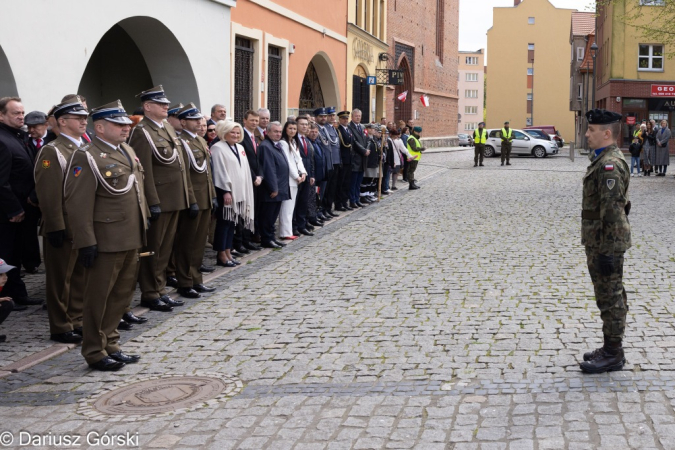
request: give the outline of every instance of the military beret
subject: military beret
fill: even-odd
[[[193,103],[189,103],[189,104],[183,107],[177,114],[178,118],[184,120],[195,119],[199,119],[203,118],[203,116],[198,109]]]
[[[115,101],[92,109],[92,121],[104,120],[115,123],[125,125],[134,123],[129,118],[120,100]]]
[[[504,124],[504,125],[508,125],[511,123],[509,121],[505,121]]]
[[[326,110],[326,108],[322,107],[315,109],[313,113],[314,113],[315,116],[326,115],[328,114]]]
[[[586,112],[586,117],[589,124],[599,125],[615,123],[621,121],[622,115],[614,112],[602,109],[594,109]]]
[[[478,126],[479,125],[480,126],[481,125],[485,125],[485,122],[479,122]]]
[[[144,91],[136,95],[136,97],[140,97],[141,101],[144,102],[150,101],[158,103],[166,104],[170,104],[170,101],[166,97],[162,85],[157,86],[152,88]]]
[[[179,111],[185,106],[181,103],[178,103],[178,104],[171,106],[168,111],[168,116],[171,116],[178,115]]]
[[[340,118],[344,117],[349,118],[350,116],[350,112],[348,111],[342,111],[337,114],[337,116]]]
[[[44,124],[47,120],[47,115],[40,111],[32,111],[25,116],[24,123],[27,126]]]
[[[422,127],[416,126],[413,129],[413,131],[417,133],[421,133],[423,131]]]
[[[65,97],[69,99],[55,106],[52,112],[55,118],[59,118],[67,114],[73,115],[86,116],[90,115],[78,96],[74,96],[70,97]]]

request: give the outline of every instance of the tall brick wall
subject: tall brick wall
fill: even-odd
[[[414,122],[423,127],[422,137],[435,137],[456,136],[458,124],[458,100],[457,96],[458,66],[458,38],[459,0],[444,0],[444,27],[442,65],[436,52],[436,16],[437,0],[388,0],[387,42],[390,46],[389,55],[396,56],[396,42],[414,47],[413,89],[408,92],[407,102],[412,102],[413,115],[416,109],[420,117]],[[395,119],[395,104],[401,104],[394,94],[394,89],[387,89],[386,111],[388,120]],[[419,99],[422,94],[427,94],[430,101],[430,107],[424,107]],[[394,61],[397,66],[400,61]]]

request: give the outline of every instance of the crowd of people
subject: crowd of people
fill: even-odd
[[[671,131],[666,120],[662,120],[658,126],[653,119],[641,123],[639,128],[633,131],[631,144],[629,148],[631,156],[631,176],[661,176],[665,176],[670,162],[668,144],[671,137]]]
[[[67,95],[46,113],[35,111],[25,114],[20,97],[0,98],[0,304],[0,324],[11,312],[42,304],[47,308],[51,340],[63,343],[82,343],[82,354],[92,369],[110,371],[138,361],[140,356],[123,353],[119,345],[119,331],[148,321],[134,314],[130,304],[138,282],[141,292],[141,306],[166,313],[186,303],[167,295],[173,286],[181,297],[193,299],[216,289],[203,283],[203,274],[213,272],[215,267],[202,264],[206,245],[217,251],[216,266],[234,267],[240,264],[238,257],[263,248],[280,248],[302,235],[313,236],[313,231],[345,211],[362,208],[397,189],[399,175],[411,190],[419,189],[414,176],[424,148],[420,140],[422,129],[411,122],[363,124],[360,110],[336,112],[335,107],[321,107],[309,114],[289,117],[285,123],[271,120],[269,109],[247,110],[241,124],[228,118],[224,105],[214,105],[208,118],[192,103],[171,105],[161,85],[137,94],[142,106],[129,116],[119,100],[90,110],[83,96]],[[20,269],[33,274],[44,261],[46,277],[46,301],[29,297]],[[43,238],[41,251],[37,235]]]

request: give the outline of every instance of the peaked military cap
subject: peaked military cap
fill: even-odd
[[[344,117],[349,118],[350,116],[350,112],[348,111],[342,111],[337,114],[337,116],[340,118]]]
[[[594,109],[586,112],[586,117],[589,125],[590,124],[598,125],[615,123],[621,121],[622,115],[614,112],[602,109]]]
[[[317,116],[324,115],[328,115],[326,108],[322,107],[314,110],[314,115]]]
[[[87,110],[84,106],[79,96],[67,96],[65,100],[61,103],[55,106],[52,112],[55,118],[59,118],[67,114],[83,116],[88,116],[89,114]]]
[[[331,106],[326,108],[326,113],[329,115],[335,114],[336,112],[336,111],[335,107]]]
[[[26,126],[37,125],[46,123],[47,119],[47,115],[40,111],[32,111],[25,116],[24,123]]]
[[[185,106],[181,103],[178,103],[178,104],[171,106],[168,111],[168,116],[171,116],[178,115],[179,111]]]
[[[189,103],[189,104],[180,109],[180,110],[177,114],[179,119],[187,119],[185,120],[194,119],[199,119],[203,118],[203,116],[198,109],[193,103]]]
[[[162,85],[157,86],[142,92],[135,97],[140,97],[141,101],[144,102],[150,101],[158,103],[166,104],[170,104],[170,100],[166,98]]]
[[[92,112],[92,121],[105,120],[119,124],[132,124],[133,122],[129,118],[120,100],[115,101],[93,109]]]

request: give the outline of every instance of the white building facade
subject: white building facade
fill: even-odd
[[[207,113],[214,103],[230,104],[230,8],[236,6],[236,0],[118,0],[114,2],[83,0],[42,1],[38,0],[0,0],[3,12],[13,20],[5,20],[0,38],[0,96],[20,96],[27,111],[38,110],[45,112],[65,95],[76,93],[86,96],[89,108],[120,99],[129,113],[141,105],[135,95],[143,90],[161,84],[172,103],[193,102]]]
[[[474,129],[478,128],[478,123],[483,121],[484,111],[484,89],[485,73],[484,62],[485,50],[481,49],[475,52],[459,51],[459,65],[458,94],[459,98],[458,107],[458,133],[462,133],[471,134]]]

